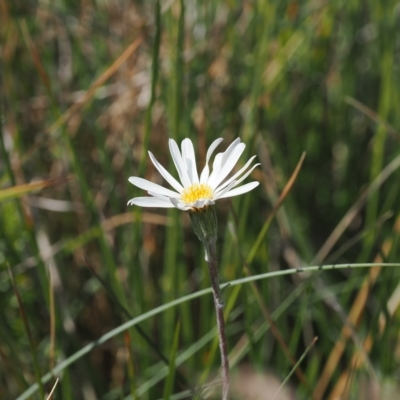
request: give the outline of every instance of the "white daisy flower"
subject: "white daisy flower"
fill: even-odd
[[[138,187],[147,191],[150,197],[137,197],[129,200],[128,205],[135,205],[145,207],[177,208],[183,211],[200,209],[215,204],[215,200],[236,196],[247,192],[258,186],[260,182],[252,182],[236,188],[259,164],[254,165],[248,169],[256,156],[251,157],[243,167],[230,178],[226,180],[246,147],[238,138],[230,145],[226,151],[215,156],[211,173],[208,165],[211,157],[217,146],[222,142],[222,138],[215,140],[208,149],[205,166],[199,176],[197,170],[194,148],[190,139],[186,138],[182,142],[180,151],[178,145],[173,139],[169,139],[169,148],[181,182],[177,181],[156,159],[153,154],[149,152],[150,159],[159,172],[175,191],[169,189],[139,177],[130,177],[129,182]]]

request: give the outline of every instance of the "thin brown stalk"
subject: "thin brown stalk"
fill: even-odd
[[[294,184],[300,171],[306,155],[304,151],[292,175],[287,183],[284,188],[281,194],[276,202],[272,211],[265,222],[251,250],[246,259],[247,264],[251,264],[265,236],[272,221]]]
[[[203,242],[205,247],[206,255],[206,260],[208,264],[215,308],[217,320],[217,326],[219,338],[219,344],[221,356],[222,380],[223,387],[222,394],[222,400],[227,400],[229,392],[229,367],[228,350],[225,330],[224,311],[223,313],[224,304],[220,287],[218,275],[216,249],[216,239]]]

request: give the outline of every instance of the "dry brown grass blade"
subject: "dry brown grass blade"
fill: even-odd
[[[26,195],[30,193],[38,191],[48,187],[53,186],[65,182],[71,178],[68,177],[66,178],[53,179],[43,180],[39,181],[15,186],[5,189],[0,190],[0,202],[6,200],[14,198],[18,198]]]
[[[85,93],[80,100],[76,102],[55,121],[47,130],[48,133],[51,134],[55,132],[59,127],[65,123],[92,98],[97,89],[101,86],[120,68],[122,64],[126,62],[133,53],[134,53],[141,43],[143,39],[143,36],[140,36],[133,41],[124,51],[95,81]]]
[[[105,231],[109,231],[119,226],[131,223],[137,221],[136,216],[131,212],[119,214],[109,218],[109,219],[102,221],[102,226]],[[143,223],[147,223],[166,226],[172,223],[172,220],[168,217],[154,213],[146,212],[141,215],[141,220]]]
[[[270,196],[271,199],[278,197],[273,209],[266,220],[261,230],[258,235],[254,245],[246,259],[246,264],[251,264],[266,233],[274,217],[283,203],[286,197],[292,188],[295,182],[300,171],[306,155],[304,151],[294,171],[285,186],[279,197],[277,195],[274,188],[270,188],[266,187],[266,192],[273,192]],[[281,229],[283,233],[287,230]],[[264,178],[264,183],[266,180]]]
[[[357,349],[350,362],[348,369],[342,373],[335,385],[328,398],[330,400],[344,399],[346,390],[348,386],[354,371],[360,368],[362,364],[363,355],[362,355]],[[365,340],[363,346],[365,352],[369,353],[372,347],[373,341],[370,333]]]
[[[334,387],[329,397],[329,400],[334,400],[342,397],[345,391],[347,382],[348,382],[353,371],[361,368],[365,361],[362,353],[356,349],[355,353],[350,362],[349,368],[343,372]],[[387,309],[390,316],[393,316],[400,305],[400,284],[395,290],[387,303]],[[364,341],[363,346],[365,353],[369,353],[373,344],[373,338],[371,332],[370,332]],[[380,313],[379,320],[379,334],[382,334],[386,326],[386,318],[384,313]],[[400,234],[400,217],[396,220],[394,228],[395,234]],[[387,252],[383,253],[387,255],[390,251],[392,246],[392,241],[388,241],[386,245],[382,248]],[[382,261],[381,257],[377,255],[378,262]]]
[[[340,337],[337,341],[329,356],[322,373],[318,381],[314,391],[315,398],[319,400],[322,399],[324,394],[333,374],[336,369],[345,349],[348,340],[352,334],[350,326],[343,326]],[[372,288],[381,270],[381,267],[375,267],[370,270],[368,275],[364,280],[354,301],[350,311],[347,317],[347,321],[353,326],[356,326],[359,322],[366,304],[370,289]],[[391,248],[392,242],[390,241],[385,241],[382,247],[382,251],[385,255],[389,253]],[[383,262],[382,257],[379,255],[375,257],[374,262],[378,264]]]
[[[306,156],[306,152],[303,152],[297,165],[290,178],[285,186],[276,203],[271,213],[272,217],[273,217],[281,206],[286,197],[289,193],[293,186],[297,178],[303,164],[304,160]]]
[[[57,130],[60,126],[66,122],[80,109],[92,98],[97,89],[107,81],[111,76],[115,74],[121,65],[132,55],[142,42],[144,36],[140,36],[134,40],[114,62],[98,77],[86,92],[86,93],[82,95],[81,99],[75,103],[62,115],[58,119],[54,124],[49,127],[47,131],[50,134]]]
[[[319,400],[323,398],[323,396],[332,376],[338,365],[338,363],[345,349],[347,341],[351,336],[351,329],[347,326],[343,326],[340,337],[336,343],[329,356],[322,373],[315,388],[314,393],[315,398]],[[356,325],[364,309],[368,296],[370,288],[373,286],[380,272],[381,268],[379,267],[375,267],[370,270],[368,277],[364,280],[347,318],[348,322],[354,326]],[[379,260],[374,260],[374,262],[379,262]]]
[[[88,102],[94,95],[97,89],[99,89],[107,80],[113,76],[116,72],[129,58],[137,49],[143,40],[143,36],[140,36],[134,40],[112,64],[101,74],[81,97],[81,98],[70,106],[51,126],[44,130],[46,134],[51,135],[71,118],[75,114],[88,103]],[[46,137],[42,136],[36,142],[25,154],[22,159],[22,162],[26,160],[40,147]],[[38,69],[40,74],[41,76],[40,69]],[[35,57],[33,57],[34,61],[35,63]]]
[[[28,48],[35,66],[38,72],[40,78],[48,93],[50,94],[51,92],[50,80],[42,63],[40,57],[39,53],[31,37],[28,29],[26,20],[22,19],[20,22],[20,26],[23,37]]]
[[[267,321],[271,329],[273,335],[281,347],[285,355],[294,367],[297,363],[297,362],[291,353],[280,331],[274,322],[268,309],[263,300],[257,285],[255,282],[250,282],[251,288],[265,320]],[[260,234],[259,237],[264,236],[266,232],[265,231],[281,206],[292,188],[302,167],[306,154],[304,151],[297,165],[279,197],[272,211],[268,217]],[[252,276],[248,263],[244,258],[242,253],[240,250],[240,244],[236,234],[235,231],[233,237],[238,246],[242,260],[243,268],[246,276]],[[297,367],[295,372],[299,380],[303,383],[306,388],[310,388],[306,378],[300,367]],[[236,224],[238,223],[238,217],[233,208],[232,208]],[[254,252],[254,249],[249,255],[248,259],[252,260]]]
[[[380,271],[379,267],[370,271],[369,278],[364,282],[362,287],[350,313],[346,319],[340,315],[345,325],[342,330],[342,335],[336,344],[330,355],[314,392],[320,400],[323,395],[345,347],[347,339],[352,336],[355,340],[355,343],[359,345],[359,351],[363,353],[363,348],[353,327],[355,326],[364,308],[370,286],[374,284],[376,278]],[[311,264],[322,263],[338,240],[360,210],[365,204],[371,194],[378,190],[383,183],[388,179],[388,177],[400,167],[400,156],[398,156],[387,165],[375,179],[364,193],[360,197],[348,211],[333,231],[319,251]],[[333,298],[334,303],[341,309],[340,304]],[[364,351],[364,358],[368,355]],[[376,262],[383,262],[381,260]]]

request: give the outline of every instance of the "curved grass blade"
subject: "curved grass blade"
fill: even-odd
[[[109,286],[106,282],[97,272],[86,259],[86,264],[93,274],[99,281],[109,295],[112,300],[118,307],[122,313],[128,320],[134,318],[131,312],[122,304]],[[139,326],[141,325],[136,325],[135,327],[140,336],[146,341],[149,346],[166,365],[170,365],[172,361],[168,359],[159,348],[158,344]],[[189,386],[188,382],[184,375],[178,370],[177,372],[180,383],[184,386]]]
[[[90,352],[91,350],[130,328],[143,321],[161,313],[171,308],[211,293],[211,287],[197,292],[184,296],[147,312],[125,323],[105,334],[95,341],[90,343],[77,352],[60,363],[51,371],[42,377],[41,382],[45,383],[82,357]],[[304,272],[308,272],[325,271],[339,269],[357,268],[388,267],[395,267],[400,268],[400,263],[360,263],[356,264],[344,264],[320,265],[282,270],[261,274],[239,279],[229,282],[230,287],[240,285],[254,281]],[[38,390],[39,386],[36,382],[26,390],[17,400],[23,400],[27,399]]]

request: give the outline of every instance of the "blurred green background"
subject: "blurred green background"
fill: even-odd
[[[175,174],[167,146],[170,136],[179,142],[187,136],[193,140],[202,169],[208,145],[223,136],[222,150],[239,135],[248,146],[239,166],[255,153],[261,165],[250,177],[262,184],[246,196],[218,202],[220,274],[222,282],[256,274],[323,263],[399,262],[400,68],[400,3],[396,1],[354,0],[164,1],[102,0],[0,0],[1,92],[0,171],[0,399],[15,399],[57,364],[126,321],[190,293],[209,287],[208,271],[200,244],[191,229],[187,214],[173,210],[127,208],[127,200],[143,193],[127,182],[128,176],[140,176],[165,185],[146,154],[149,148],[166,168]],[[270,399],[316,335],[318,339],[286,384],[286,399],[396,399],[400,390],[400,274],[397,268],[328,271],[273,278],[224,290],[232,371],[232,398],[243,399],[246,382],[262,391],[249,399]],[[141,399],[196,398],[192,394],[175,395],[216,378],[219,362],[212,297],[207,295],[165,310],[101,344],[60,372],[54,399]],[[279,212],[272,210],[304,151],[307,157]],[[29,398],[44,398],[56,381],[54,377]],[[17,298],[6,266],[10,267],[22,303]],[[219,388],[214,394],[200,393],[197,398],[218,398]],[[180,363],[178,369],[167,367],[176,360]]]

